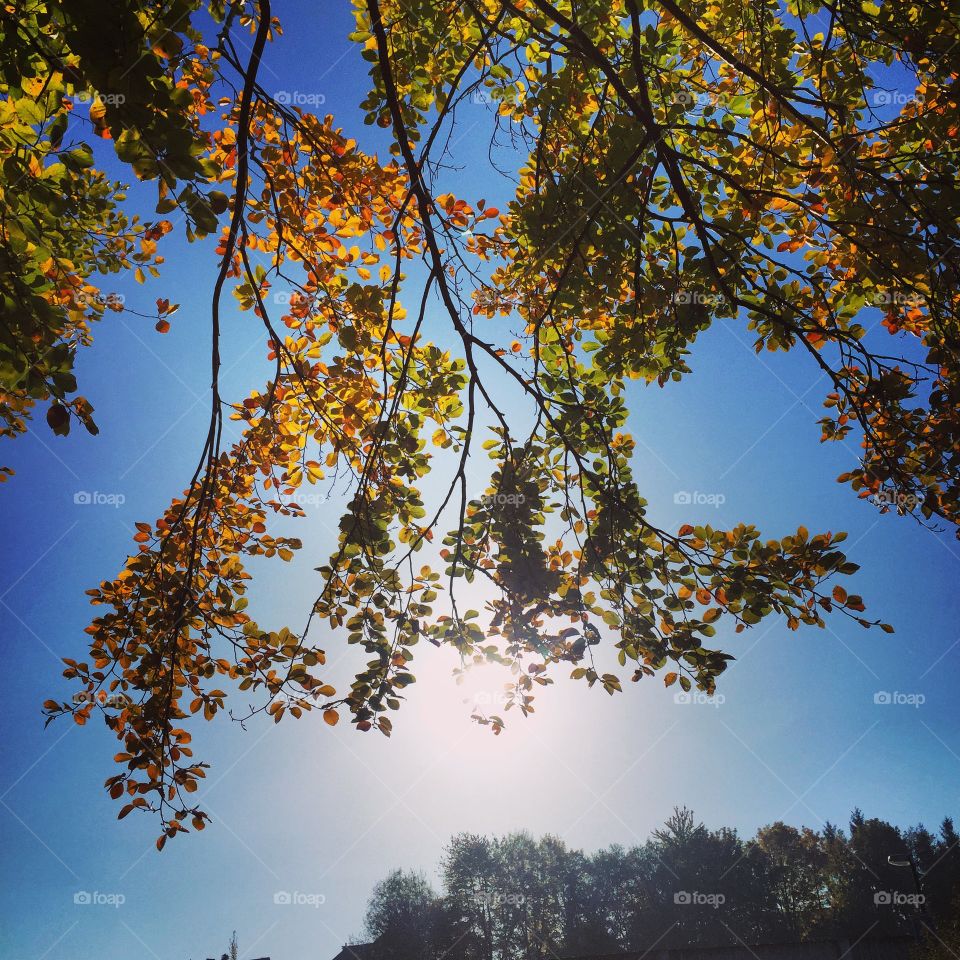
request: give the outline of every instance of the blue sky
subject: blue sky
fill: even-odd
[[[638,441],[636,474],[657,523],[752,521],[772,537],[797,529],[848,531],[847,553],[862,569],[848,586],[865,597],[869,614],[895,624],[891,636],[834,617],[826,629],[791,632],[771,621],[738,636],[720,632],[721,646],[738,657],[720,683],[721,704],[677,703],[658,680],[647,680],[614,698],[562,680],[540,697],[534,718],[512,718],[499,739],[469,721],[472,703],[494,699],[499,679],[481,671],[460,688],[451,679],[454,656],[428,646],[415,661],[417,681],[389,739],[325,726],[316,714],[299,721],[194,724],[196,751],[214,765],[199,798],[215,822],[202,834],[180,838],[155,852],[156,822],[134,815],[119,823],[101,784],[113,770],[114,739],[98,722],[79,729],[62,720],[43,730],[42,700],[68,694],[58,658],[81,655],[91,611],[83,590],[116,573],[130,546],[134,520],[153,519],[188,480],[199,452],[207,415],[209,300],[214,270],[212,250],[173,241],[163,277],[144,288],[118,285],[134,307],[164,295],[183,304],[166,337],[135,316],[109,314],[79,362],[80,389],[94,404],[101,435],[55,438],[42,426],[3,450],[17,476],[1,490],[4,551],[0,619],[9,659],[0,707],[0,848],[5,866],[0,952],[24,960],[117,960],[135,955],[170,960],[219,956],[235,927],[243,957],[324,960],[361,927],[364,904],[374,882],[395,866],[434,868],[446,839],[456,831],[556,833],[575,847],[640,842],[679,804],[689,804],[709,826],[733,825],[746,834],[776,819],[818,827],[826,820],[845,823],[852,806],[904,826],[960,813],[960,736],[956,735],[960,551],[956,541],[858,501],[833,479],[851,464],[855,450],[820,445],[816,422],[826,387],[797,356],[756,358],[742,323],[716,325],[695,346],[692,377],[666,389],[631,387],[632,429]],[[365,65],[345,37],[353,22],[345,3],[317,17],[311,4],[278,5],[288,33],[270,49],[262,81],[269,90],[324,95],[326,109],[362,144],[383,144],[360,124],[356,105],[367,91]],[[299,625],[316,592],[316,567],[333,545],[334,510],[324,506],[296,525],[305,546],[291,565],[264,564],[250,598],[260,623]],[[223,395],[238,399],[263,380],[268,369],[256,318],[236,314],[225,322]],[[458,133],[461,151],[483,150],[489,117],[483,105],[469,105]],[[357,659],[340,638],[324,637],[332,672],[343,683]],[[923,704],[874,703],[877,692],[921,695]],[[470,199],[501,187],[472,176],[462,191]],[[307,894],[315,904],[275,904],[278,892]],[[710,503],[676,504],[683,492],[712,496]],[[98,493],[114,502],[75,503],[78,492]]]

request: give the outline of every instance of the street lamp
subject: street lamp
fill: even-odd
[[[909,867],[912,873],[917,894],[921,925],[932,930],[932,923],[926,909],[926,900],[923,890],[921,878],[922,874],[913,856],[908,854],[907,858],[899,858],[888,856],[887,861],[890,866],[897,867]]]

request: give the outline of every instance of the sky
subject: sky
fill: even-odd
[[[834,478],[851,465],[855,449],[820,444],[817,423],[827,386],[794,356],[755,356],[748,331],[736,321],[715,325],[693,349],[693,375],[665,389],[630,387],[631,429],[638,442],[635,472],[655,523],[755,523],[768,536],[784,536],[803,522],[811,531],[848,530],[845,551],[862,569],[846,586],[865,598],[869,615],[894,624],[893,636],[832,617],[825,630],[790,631],[772,619],[738,636],[719,630],[720,646],[736,656],[711,702],[681,702],[655,678],[613,697],[561,679],[538,698],[534,717],[513,716],[498,739],[469,719],[473,706],[495,705],[503,678],[484,669],[455,684],[456,656],[443,650],[417,648],[416,683],[395,722],[392,739],[324,725],[318,713],[277,725],[257,718],[242,728],[225,717],[191,726],[197,752],[213,765],[197,799],[214,819],[209,827],[155,850],[156,820],[135,815],[120,822],[101,782],[114,771],[115,740],[101,724],[42,723],[41,701],[70,696],[59,658],[82,656],[91,615],[85,590],[116,573],[130,549],[134,521],[152,520],[187,483],[200,450],[207,417],[209,305],[215,266],[211,248],[172,241],[162,278],[140,289],[122,280],[116,288],[135,306],[164,295],[183,304],[165,337],[131,314],[110,314],[77,364],[81,391],[93,402],[102,434],[54,438],[42,424],[2,450],[17,475],[1,489],[0,623],[8,656],[0,708],[0,849],[4,865],[0,906],[0,954],[21,960],[194,960],[221,955],[236,928],[242,958],[326,960],[360,930],[372,885],[396,866],[434,873],[446,841],[455,832],[555,834],[577,849],[643,842],[677,805],[688,805],[709,826],[733,825],[745,835],[774,820],[819,828],[827,821],[845,824],[853,807],[903,826],[960,815],[960,737],[957,732],[960,549],[957,542],[858,500]],[[262,82],[269,90],[316,97],[361,144],[384,144],[361,126],[357,105],[367,91],[366,66],[346,36],[352,25],[348,6],[277,3],[288,32],[269,49]],[[292,563],[256,566],[250,611],[260,623],[298,625],[318,589],[315,568],[332,550],[336,512],[323,504],[295,525],[305,545]],[[233,313],[225,320],[223,395],[239,399],[268,372],[258,320]],[[486,149],[487,106],[471,103],[455,137],[463,154]],[[331,674],[344,685],[358,661],[341,636],[323,636]],[[472,176],[460,185],[466,198],[503,188]]]

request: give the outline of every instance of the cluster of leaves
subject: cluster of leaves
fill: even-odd
[[[487,317],[512,306],[526,320],[526,339],[535,362],[570,380],[572,403],[578,384],[638,377],[662,383],[687,373],[687,346],[712,322],[742,316],[755,332],[757,352],[801,349],[832,384],[823,438],[840,441],[859,428],[866,443],[857,468],[844,476],[865,497],[888,484],[920,506],[919,513],[955,522],[957,502],[957,192],[958,24],[945,4],[699,3],[687,8],[668,1],[554,4],[541,0],[503,3],[488,0],[408,30],[415,13],[398,2],[360,13],[363,40],[376,16],[390,27],[387,55],[374,71],[379,85],[367,105],[381,119],[389,109],[389,71],[404,131],[427,125],[429,112],[470,88],[458,73],[472,53],[480,84],[511,134],[531,147],[506,227],[492,252],[503,258],[480,302]],[[870,305],[882,312],[886,328],[915,340],[900,358],[888,356],[859,320]],[[880,118],[884,73],[895,64],[901,110]],[[586,368],[570,363],[582,350],[592,354]],[[903,94],[904,73],[915,88]],[[469,252],[491,254],[489,244]]]
[[[101,278],[126,272],[140,281],[159,272],[158,241],[173,228],[169,219],[147,221],[125,212],[125,188],[96,167],[93,145],[98,139],[112,141],[117,155],[141,179],[157,179],[161,190],[160,215],[181,207],[193,234],[216,229],[217,218],[195,184],[209,181],[212,167],[205,161],[200,119],[209,109],[208,90],[214,78],[214,54],[201,44],[189,21],[200,3],[76,2],[65,4],[18,0],[0,11],[0,217],[0,435],[11,437],[24,432],[30,411],[39,402],[47,402],[46,420],[55,434],[65,435],[74,418],[96,434],[90,401],[79,395],[73,369],[76,349],[91,342],[91,321],[125,308],[123,297],[100,289]],[[176,307],[161,299],[154,319],[163,333]],[[186,183],[176,200],[170,194],[181,180]]]
[[[67,664],[85,692],[82,704],[47,702],[47,713],[86,720],[108,690],[124,704],[103,712],[125,747],[108,788],[133,806],[161,811],[165,839],[205,819],[190,798],[204,769],[190,754],[182,721],[192,712],[211,717],[225,706],[221,676],[264,696],[251,710],[279,718],[320,705],[329,724],[345,709],[359,728],[390,734],[420,639],[455,648],[464,660],[508,663],[517,681],[509,706],[529,713],[535,692],[568,664],[573,676],[614,694],[622,684],[593,654],[606,637],[634,681],[662,671],[665,683],[712,692],[731,655],[711,645],[722,623],[740,631],[776,614],[791,630],[837,612],[870,627],[862,600],[832,581],[855,571],[834,532],[763,539],[754,526],[657,528],[631,472],[634,442],[625,429],[629,381],[665,384],[686,375],[690,345],[712,322],[747,324],[759,350],[796,351],[832,384],[823,437],[843,442],[856,429],[864,444],[847,479],[864,496],[890,485],[913,498],[922,517],[956,521],[958,470],[956,99],[960,46],[946,6],[740,2],[482,0],[457,6],[389,0],[358,1],[355,39],[372,68],[366,120],[389,131],[391,156],[385,162],[364,152],[332,122],[273,102],[256,80],[273,22],[267,0],[253,16],[228,7],[215,49],[169,21],[144,70],[140,113],[104,112],[121,160],[160,183],[160,212],[179,202],[195,235],[213,231],[225,212],[213,300],[212,409],[207,441],[192,484],[157,523],[139,526],[139,549],[116,579],[91,592],[108,611],[91,624],[91,660]],[[302,484],[323,481],[350,487],[338,540],[303,630],[264,631],[245,615],[245,556],[291,556],[300,542],[268,534],[271,519],[303,513],[293,496]],[[486,91],[494,133],[507,129],[519,167],[515,197],[505,211],[440,190],[447,132],[459,108],[479,87]],[[218,380],[220,294],[230,282],[238,304],[261,321],[275,370],[269,382],[232,408],[242,438],[224,451]],[[342,631],[370,657],[342,697],[318,672],[325,656],[308,634],[317,622]],[[890,119],[878,118],[869,99],[883,69],[895,63],[915,81],[917,95]],[[212,65],[227,72],[218,122],[198,123],[211,104]],[[459,609],[457,584],[482,584],[487,612]],[[449,468],[448,481],[428,508],[419,485],[427,473]],[[442,345],[424,338],[425,317],[434,306],[449,323]],[[468,462],[480,442],[493,461],[485,487]],[[248,59],[239,57],[229,30],[237,24],[255,35]],[[896,358],[873,345],[891,332],[905,345]],[[171,154],[159,154],[153,137],[171,122]],[[885,305],[885,331],[866,328],[876,304]],[[289,289],[288,307],[271,317],[277,288]],[[190,181],[174,202],[170,194],[177,177]],[[500,732],[503,716],[480,718]]]

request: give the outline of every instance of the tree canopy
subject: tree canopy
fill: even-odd
[[[923,910],[943,935],[930,935],[921,955],[948,957],[960,891],[960,845],[949,817],[935,837],[921,825],[903,830],[854,810],[847,830],[828,823],[818,830],[774,822],[746,840],[729,828],[710,830],[686,808],[678,810],[643,843],[629,848],[617,845],[588,855],[551,836],[535,838],[523,832],[496,838],[462,833],[450,839],[438,870],[442,892],[434,892],[421,874],[396,869],[376,886],[369,901],[365,933],[373,960],[428,960],[447,956],[459,960],[523,960],[697,947],[839,939],[855,943],[866,937],[916,936],[922,909],[910,870],[889,865],[888,858],[913,857],[923,874]]]
[[[871,627],[863,599],[837,582],[858,568],[839,548],[843,533],[797,531],[768,539],[754,525],[657,527],[630,466],[635,443],[625,427],[635,389],[683,379],[695,338],[714,323],[745,325],[760,351],[785,351],[829,382],[820,432],[852,453],[842,480],[859,496],[941,528],[958,523],[960,390],[957,373],[958,22],[948,0],[896,3],[749,0],[464,0],[356,0],[356,53],[371,63],[364,118],[389,137],[384,157],[360,147],[357,132],[270,95],[258,75],[281,28],[268,2],[11,1],[1,14],[2,410],[5,435],[22,433],[38,403],[56,434],[77,420],[95,432],[91,403],[77,391],[72,361],[103,313],[122,308],[105,289],[111,272],[159,273],[163,237],[183,225],[189,240],[217,237],[211,268],[211,418],[194,476],[158,520],[137,523],[136,549],[116,578],[94,587],[89,656],[66,663],[83,696],[44,708],[84,724],[98,710],[123,745],[107,787],[123,808],[158,811],[165,840],[207,819],[191,799],[207,766],[193,756],[185,720],[224,711],[230,691],[244,691],[277,720],[319,707],[331,725],[345,712],[359,728],[389,734],[421,639],[514,669],[510,708],[530,712],[535,691],[563,671],[614,694],[623,679],[594,662],[593,647],[609,643],[630,680],[661,674],[665,683],[711,692],[731,657],[711,641],[722,623],[741,631],[774,616],[793,630],[839,614]],[[273,532],[277,518],[303,515],[296,491],[317,482],[347,484],[350,500],[311,607],[293,627],[264,628],[245,613],[251,557],[292,558],[301,540]],[[513,158],[503,210],[468,192],[471,178],[446,176],[450,124],[468,100],[488,102],[489,135]],[[274,375],[244,398],[219,394],[222,297],[226,288],[263,329]],[[156,219],[142,220],[96,158],[103,140],[134,179],[157,184]],[[331,631],[370,656],[348,691],[335,691],[323,668]],[[456,588],[466,581],[490,592],[484,612],[462,608]],[[891,77],[911,94],[900,102],[878,97]],[[162,334],[177,305],[158,299],[155,321]],[[223,442],[225,415],[243,428],[238,442]],[[446,332],[431,339],[426,318],[438,312]],[[270,288],[294,291],[279,310]],[[428,473],[443,492],[424,496]],[[480,718],[499,733],[503,716]]]

